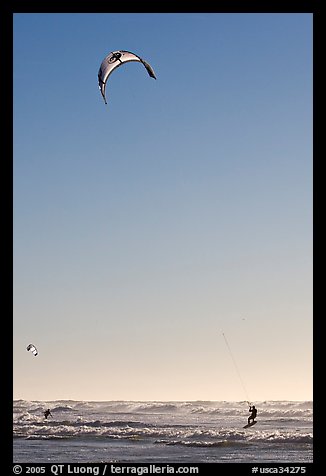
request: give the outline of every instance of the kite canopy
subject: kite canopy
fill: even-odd
[[[102,62],[99,70],[98,75],[99,88],[103,98],[106,105],[107,103],[105,95],[106,83],[110,74],[111,74],[113,70],[117,68],[123,64],[129,62],[134,61],[142,63],[146,69],[150,77],[156,79],[154,71],[150,65],[144,60],[135,54],[128,51],[120,50],[109,53]]]
[[[27,351],[31,351],[34,355],[35,356],[39,355],[38,354],[38,351],[36,347],[32,344],[29,344],[27,347]]]

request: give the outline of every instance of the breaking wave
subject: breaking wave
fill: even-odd
[[[257,424],[254,429],[244,430],[243,427],[248,416],[248,407],[246,402],[124,402],[120,401],[106,402],[57,401],[49,402],[31,402],[20,400],[14,402],[13,415],[13,430],[14,438],[23,438],[27,440],[75,439],[89,440],[93,439],[105,441],[114,440],[122,440],[131,441],[136,444],[149,441],[156,445],[194,447],[210,449],[215,448],[249,446],[254,444],[274,446],[299,447],[303,445],[312,445],[313,440],[312,427],[313,402],[261,402],[255,403],[258,409]],[[46,408],[50,408],[53,418],[44,419],[43,412]]]

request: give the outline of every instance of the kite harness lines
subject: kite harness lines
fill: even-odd
[[[232,352],[224,332],[222,332],[223,337],[230,355],[233,363],[240,382],[242,387],[244,391],[244,395],[246,396],[246,402],[249,404],[247,405],[251,405],[251,401],[249,397],[248,393],[242,378],[238,367]]]

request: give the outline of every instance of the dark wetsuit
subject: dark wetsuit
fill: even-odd
[[[44,410],[44,415],[47,420],[48,415],[49,416],[53,416],[52,415],[49,409],[45,411]]]
[[[249,411],[250,413],[251,411],[251,414],[248,419],[248,423],[249,425],[251,420],[254,421],[256,417],[257,413],[257,411],[255,407],[256,406],[250,406]]]

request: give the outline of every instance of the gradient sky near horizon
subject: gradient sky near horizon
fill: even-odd
[[[53,14],[14,14],[14,398],[33,400],[312,400],[312,14],[189,13]],[[158,80],[151,79],[141,64],[130,63],[113,72],[107,84],[107,107],[104,103],[97,85],[97,71],[108,52],[121,49],[133,51],[151,64]],[[37,358],[26,351],[27,344],[34,343],[40,352]]]

